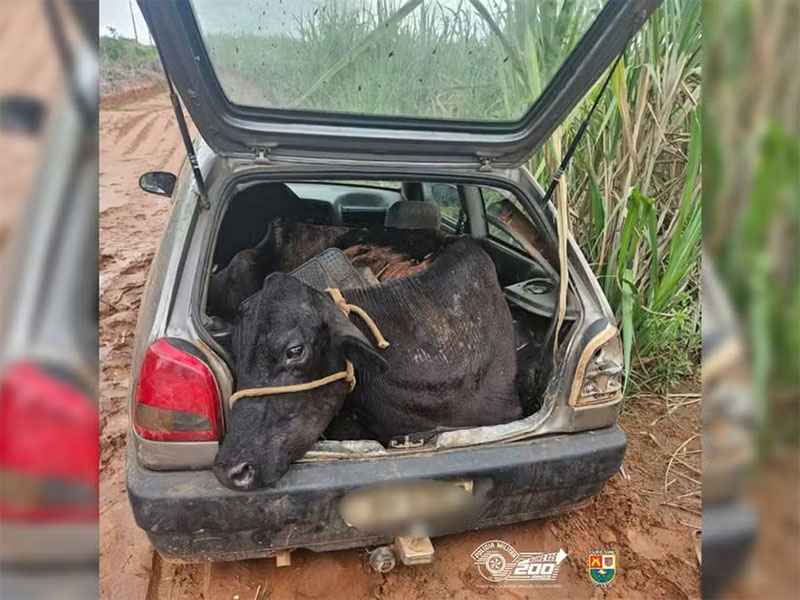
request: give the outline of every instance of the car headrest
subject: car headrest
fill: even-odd
[[[438,205],[429,202],[407,201],[397,201],[388,208],[385,218],[384,226],[388,228],[418,230],[430,230],[439,231],[441,226],[441,212]]]
[[[423,201],[423,193],[422,184],[418,182],[401,182],[401,194],[403,199],[413,201]]]

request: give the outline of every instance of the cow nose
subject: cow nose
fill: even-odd
[[[246,462],[242,462],[230,467],[226,467],[218,463],[213,466],[213,470],[218,479],[227,487],[241,490],[245,490],[249,488],[254,484],[256,472],[255,467],[251,464]]]
[[[233,485],[235,487],[241,489],[247,489],[253,484],[255,477],[255,468],[250,463],[243,462],[229,468],[226,473],[229,480]]]

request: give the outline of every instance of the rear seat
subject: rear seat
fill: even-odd
[[[439,232],[441,228],[441,212],[439,206],[432,203],[419,201],[401,200],[391,205],[387,211],[383,226],[389,229],[422,230],[427,230]]]

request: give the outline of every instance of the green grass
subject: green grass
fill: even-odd
[[[102,94],[110,94],[121,90],[128,86],[162,80],[163,75],[155,46],[145,46],[131,39],[121,37],[112,28],[108,35],[100,36],[99,43],[100,86]]]
[[[672,386],[691,373],[700,359],[699,268],[702,226],[701,181],[702,129],[700,117],[700,0],[666,0],[628,47],[614,74],[566,175],[571,226],[621,323],[626,371],[634,388],[662,389]],[[544,184],[558,162],[551,145],[530,160],[530,168]],[[590,103],[599,91],[591,92],[563,129],[561,147],[566,147]]]
[[[703,26],[707,36],[706,69],[709,75],[707,110],[704,117],[707,134],[704,145],[706,211],[703,234],[708,260],[713,260],[735,312],[747,347],[761,451],[777,441],[800,440],[797,412],[800,375],[800,203],[800,127],[797,108],[800,103],[800,44],[796,27],[800,14],[798,2],[773,2],[755,3],[741,0],[704,5]]]
[[[110,62],[125,62],[129,64],[157,59],[157,52],[155,46],[145,46],[132,39],[124,38],[112,31],[110,36],[100,36],[99,53],[101,59]]]

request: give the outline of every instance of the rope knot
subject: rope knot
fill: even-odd
[[[344,298],[341,292],[338,288],[326,288],[326,292],[330,295],[333,302],[348,316],[349,316],[351,308]]]
[[[352,393],[356,386],[356,380],[354,370],[354,365],[348,360],[346,363],[346,375],[344,380],[348,385],[348,393]]]
[[[372,318],[359,306],[351,304],[346,301],[338,288],[326,288],[326,292],[330,295],[334,303],[349,317],[350,313],[353,312],[361,318],[367,326],[375,339],[379,348],[384,349],[389,346],[389,342],[384,337]]]

